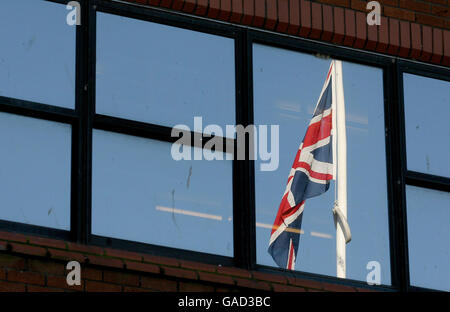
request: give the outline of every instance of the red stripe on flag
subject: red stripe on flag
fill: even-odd
[[[286,193],[283,197],[280,204],[274,224],[272,228],[271,234],[273,234],[278,228],[280,226],[284,223],[284,220],[292,215],[298,211],[298,210],[304,202],[303,200],[300,204],[299,204],[293,207],[291,207],[287,199],[288,193]]]
[[[292,241],[292,239],[291,238],[290,242],[288,258],[288,262],[287,269],[292,270],[294,269],[294,249]]]
[[[310,125],[307,130],[303,143],[303,148],[306,147],[316,144],[317,142],[330,136],[331,135],[332,123],[332,114],[329,114],[329,115],[323,118],[319,121]]]

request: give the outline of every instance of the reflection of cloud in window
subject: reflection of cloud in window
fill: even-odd
[[[222,216],[197,212],[188,210],[184,210],[180,209],[166,207],[160,206],[156,206],[156,210],[161,211],[186,215],[203,218],[215,220],[222,221]]]

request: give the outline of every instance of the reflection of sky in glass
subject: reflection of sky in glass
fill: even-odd
[[[343,69],[346,105],[348,152],[348,218],[352,233],[352,240],[347,246],[347,278],[365,281],[368,271],[365,267],[369,261],[379,261],[381,266],[383,284],[390,284],[390,272],[388,218],[386,186],[382,70],[344,62]],[[278,170],[273,172],[262,172],[258,170],[260,162],[256,162],[256,222],[272,225],[285,187],[290,168],[310,120],[324,82],[330,62],[299,53],[258,45],[254,45],[254,84],[255,124],[280,124],[280,165]],[[336,276],[335,230],[331,211],[334,199],[334,181],[328,192],[320,196],[306,201],[302,227],[305,234],[301,236],[296,270]],[[267,251],[270,229],[257,226],[257,263],[276,266]]]
[[[0,113],[0,144],[1,148],[0,159],[0,203],[1,219],[6,220],[60,229],[70,230],[70,188],[71,158],[71,129],[70,125],[4,113]]]
[[[410,279],[412,285],[435,289],[450,291],[450,283],[449,278],[450,274],[450,250],[448,241],[450,236],[450,193],[420,188],[412,186],[406,186],[407,203],[408,233],[408,239],[410,270]]]
[[[404,74],[405,112],[406,143],[407,145],[407,161],[408,169],[414,171],[443,176],[450,177],[450,166],[448,166],[448,160],[450,156],[450,124],[449,120],[450,108],[450,82],[408,74]]]
[[[223,127],[235,124],[235,96],[234,43],[232,39],[116,16],[98,12],[97,59],[97,113],[168,126],[183,124],[193,127],[193,116],[202,116],[204,124],[217,124]]]
[[[0,96],[10,97],[74,109],[75,81],[75,27],[67,25],[66,20],[67,11],[64,5],[43,1],[31,0],[0,0]]]
[[[179,248],[229,256],[233,256],[232,187],[232,161],[174,161],[171,157],[171,144],[164,142],[95,130],[93,140],[93,155],[92,230],[94,234]]]

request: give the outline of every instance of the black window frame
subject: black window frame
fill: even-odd
[[[349,48],[249,27],[236,25],[157,8],[108,0],[78,0],[81,5],[81,25],[76,26],[76,62],[75,109],[62,108],[39,103],[0,96],[0,111],[47,120],[62,122],[72,125],[72,134],[70,232],[27,224],[0,220],[0,229],[38,235],[81,243],[127,250],[227,266],[234,266],[246,269],[275,273],[295,277],[385,291],[415,291],[427,289],[410,285],[409,268],[405,186],[410,185],[450,192],[450,179],[407,170],[406,160],[405,124],[403,86],[403,72],[450,81],[450,69],[441,66],[422,63],[381,54]],[[96,19],[97,11],[231,38],[235,41],[236,123],[245,126],[253,124],[253,47],[254,43],[376,67],[383,70],[387,191],[391,277],[391,285],[369,286],[365,282],[303,272],[294,272],[256,264],[256,238],[254,160],[233,160],[233,234],[234,256],[228,257],[92,235],[91,229],[92,143],[93,128],[174,143],[178,138],[171,137],[171,128],[164,126],[95,114],[96,50]],[[192,141],[192,145],[202,147],[208,140],[198,142]],[[59,0],[44,0],[66,5],[69,1]],[[235,140],[222,138],[226,144],[236,144]]]

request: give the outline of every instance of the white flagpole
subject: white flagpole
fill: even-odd
[[[339,212],[336,218],[346,222],[347,216],[347,166],[346,125],[344,94],[342,70],[342,61],[334,60],[334,72],[333,83],[335,88],[336,110],[337,150],[337,177],[336,181],[337,193],[337,208]],[[349,240],[345,237],[344,233],[343,222],[336,222],[336,255],[337,277],[342,278],[346,278],[346,244]]]

